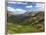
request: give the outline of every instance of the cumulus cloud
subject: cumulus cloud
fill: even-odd
[[[15,13],[15,9],[10,7],[7,7],[7,9],[9,13],[9,14],[14,15]]]
[[[17,9],[19,8],[15,9],[10,7],[7,7],[8,11],[13,12],[11,13],[12,15],[19,14],[23,14],[28,11],[21,9]]]
[[[16,2],[15,2],[9,2],[7,3],[16,4]]]
[[[7,3],[16,4],[26,4],[28,3],[20,2],[9,2]]]
[[[27,10],[19,9],[14,9],[16,10],[16,14],[24,14],[26,11]]]
[[[28,5],[30,6],[26,6],[26,8],[32,8],[32,5]]]
[[[15,8],[7,7],[8,11],[13,11],[14,13],[15,9],[13,9]]]
[[[28,3],[19,2],[15,2],[18,4],[26,4]]]
[[[32,7],[32,5],[29,6],[26,6],[26,8],[31,8],[32,10],[31,11],[44,11],[44,3],[36,3],[36,6],[34,6],[35,8]],[[29,11],[30,11],[30,10]]]
[[[37,2],[36,7],[37,9],[35,10],[40,11],[44,11],[44,4],[38,3]]]

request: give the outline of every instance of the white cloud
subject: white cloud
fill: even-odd
[[[24,14],[26,11],[27,10],[19,9],[14,9],[16,10],[16,14]]]
[[[38,3],[37,2],[36,7],[43,8],[44,8],[44,4]]]
[[[8,11],[13,12],[11,13],[12,15],[19,14],[23,14],[28,11],[21,9],[17,9],[19,8],[15,9],[10,7],[7,7]]]
[[[28,3],[19,2],[15,2],[18,4],[26,4]]]
[[[14,11],[16,10],[10,7],[7,7],[8,11]]]
[[[32,8],[32,5],[28,6],[25,7],[27,8]]]
[[[16,4],[26,4],[28,3],[18,2],[9,2],[7,3]]]
[[[9,2],[7,3],[16,4],[16,2],[15,2]]]
[[[9,14],[14,15],[15,13],[15,9],[10,7],[7,7],[7,9],[9,13]]]
[[[44,11],[44,4],[38,3],[36,5],[38,11]]]

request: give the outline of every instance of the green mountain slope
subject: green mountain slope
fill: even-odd
[[[37,13],[32,13],[32,12],[29,12],[29,13],[27,12],[27,13],[25,13],[24,15],[21,15],[21,16],[19,15],[19,17],[18,16],[15,16],[15,17],[10,16],[8,17],[8,33],[24,33],[24,32],[26,33],[26,32],[44,32],[44,12],[37,12]],[[17,18],[16,17],[17,17]],[[15,18],[16,18],[16,19]]]

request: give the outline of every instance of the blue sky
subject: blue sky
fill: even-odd
[[[13,14],[22,14],[28,11],[28,12],[31,11],[29,12],[35,11],[39,11],[44,10],[44,3],[40,3],[32,2],[8,2],[7,9],[8,7],[8,10],[13,12]]]
[[[16,4],[13,4],[13,3],[8,3],[8,6],[13,8],[16,9],[16,8],[25,9],[26,10],[27,9],[28,10],[29,9],[35,8],[36,5],[36,3],[32,3],[32,2],[21,2],[21,3],[19,2],[20,4],[18,4],[16,3]],[[31,6],[32,5],[32,8],[26,8],[26,6]],[[28,3],[26,4],[26,3]],[[21,4],[22,3],[22,4]]]

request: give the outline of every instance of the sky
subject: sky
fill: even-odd
[[[44,3],[40,3],[34,2],[8,2],[7,8],[9,12],[10,10],[14,16],[14,14],[24,14],[26,12],[38,11],[44,11]]]

